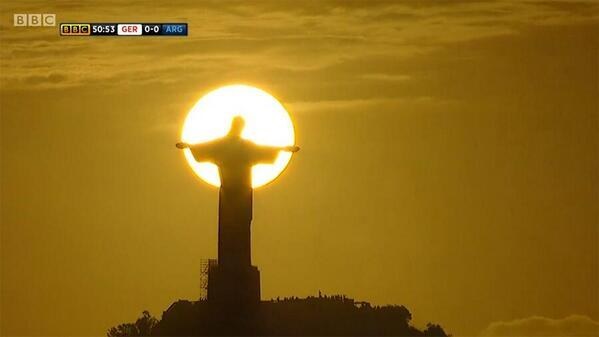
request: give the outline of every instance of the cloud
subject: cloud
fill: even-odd
[[[405,81],[410,79],[410,75],[396,74],[391,75],[385,74],[365,74],[361,77],[365,79],[370,79],[384,81]]]
[[[220,2],[204,2],[199,6],[192,1],[175,0],[148,7],[144,2],[132,1],[125,5],[108,1],[91,9],[74,1],[53,7],[44,2],[29,2],[31,8],[47,8],[50,12],[55,11],[59,22],[80,20],[117,22],[123,20],[123,13],[135,13],[139,21],[188,21],[191,34],[185,38],[116,38],[112,39],[59,37],[55,28],[24,29],[3,21],[1,26],[0,79],[6,87],[30,89],[63,87],[93,84],[140,84],[155,83],[170,84],[201,79],[205,84],[207,77],[238,78],[244,74],[249,78],[267,78],[271,73],[317,71],[330,69],[357,61],[373,64],[382,59],[402,60],[436,51],[448,45],[488,37],[518,33],[524,26],[537,25],[571,24],[597,16],[596,5],[591,1],[561,3],[545,2],[410,2],[382,1],[370,2],[324,1],[314,5],[307,3],[300,6],[293,2],[267,1],[248,4],[242,1]],[[365,73],[358,68],[352,70],[358,78],[381,82],[409,82],[408,74],[385,71],[383,77],[376,72]],[[42,80],[41,76],[58,71],[65,75],[65,81]],[[0,11],[6,13],[30,10],[30,7],[13,7],[2,3]],[[13,19],[7,15],[4,20]]]
[[[483,336],[599,336],[599,323],[586,316],[580,315],[573,315],[560,319],[553,319],[539,316],[535,316],[506,322],[493,322],[480,334]]]
[[[301,101],[286,104],[290,109],[296,113],[333,112],[338,112],[342,111],[346,113],[358,112],[381,111],[388,111],[407,112],[415,110],[421,111],[428,108],[447,109],[456,103],[450,100],[440,100],[432,97],[424,96],[418,96],[416,97],[382,98],[374,99],[335,100],[321,101]]]
[[[47,75],[35,75],[24,78],[24,81],[29,84],[33,85],[43,83],[50,83],[55,84],[63,82],[67,80],[67,77],[64,75],[56,73],[51,73]]]

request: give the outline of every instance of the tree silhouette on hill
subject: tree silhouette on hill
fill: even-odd
[[[137,319],[135,323],[124,323],[112,328],[107,332],[107,336],[112,337],[141,336],[150,336],[154,327],[159,321],[155,317],[151,316],[148,311],[143,311],[142,316]]]

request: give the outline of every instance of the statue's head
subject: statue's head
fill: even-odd
[[[243,117],[239,116],[235,116],[232,121],[230,130],[229,131],[229,135],[240,137],[244,129],[245,125],[245,121]]]

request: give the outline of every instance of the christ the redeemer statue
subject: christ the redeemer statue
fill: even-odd
[[[218,165],[221,184],[219,192],[218,233],[218,273],[209,276],[208,298],[210,299],[211,288],[216,289],[217,297],[247,297],[255,299],[255,290],[246,289],[251,294],[245,294],[244,287],[255,288],[254,281],[248,280],[248,284],[243,285],[246,271],[252,268],[251,263],[251,247],[250,228],[252,217],[252,201],[253,197],[252,180],[252,167],[257,164],[270,164],[275,161],[280,151],[298,152],[299,147],[295,146],[276,147],[259,145],[240,136],[246,124],[242,117],[236,116],[233,120],[229,131],[227,135],[214,141],[198,144],[176,143],[177,148],[182,149],[189,148],[195,160],[199,162],[210,162]],[[258,296],[259,301],[259,276],[257,276]],[[214,281],[220,283],[210,285]]]

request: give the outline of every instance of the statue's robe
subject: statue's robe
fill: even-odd
[[[219,195],[219,210],[218,219],[219,223],[218,236],[218,266],[225,268],[233,268],[251,266],[251,245],[250,228],[252,217],[252,207],[253,191],[251,183],[252,179],[252,167],[257,164],[270,164],[274,162],[280,152],[279,148],[258,145],[242,138],[227,136],[215,141],[194,145],[190,147],[192,154],[197,162],[210,162],[218,165],[221,184]]]

